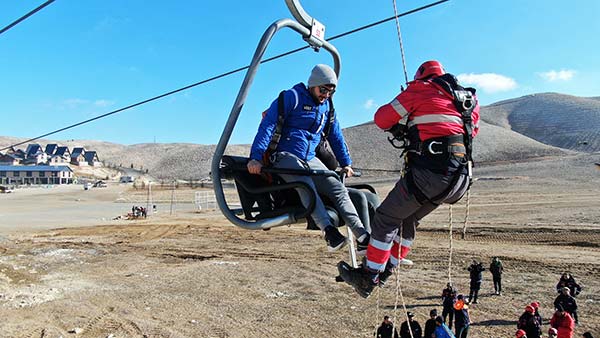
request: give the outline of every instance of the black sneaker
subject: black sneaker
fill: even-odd
[[[361,267],[357,268],[352,267],[344,261],[340,261],[337,266],[341,278],[347,283],[352,286],[359,295],[364,298],[368,298],[374,288],[377,284],[373,281],[372,274],[367,271]]]
[[[370,235],[367,233],[366,232],[362,241],[361,241],[357,239],[357,244],[356,249],[357,255],[361,255],[362,256],[366,255],[367,250],[370,239]]]
[[[328,249],[329,252],[337,251],[345,245],[347,241],[346,237],[341,234],[338,229],[332,226],[329,226],[324,230],[325,234],[325,239],[327,243]]]
[[[381,287],[385,287],[384,286],[389,278],[389,277],[393,275],[393,269],[391,268],[387,268],[386,266],[386,268],[383,272],[379,274],[379,284],[377,284]]]

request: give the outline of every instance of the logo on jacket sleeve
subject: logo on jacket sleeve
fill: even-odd
[[[303,110],[308,111],[312,111],[313,109],[314,108],[310,105],[304,105],[303,108]]]

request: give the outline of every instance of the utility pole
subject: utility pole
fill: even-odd
[[[170,215],[174,214],[173,213],[173,205],[174,199],[175,185],[175,181],[173,181],[172,186],[171,202],[170,209]]]
[[[152,199],[151,180],[150,182],[149,180],[148,185],[147,201],[146,214],[147,216],[153,212],[152,204]]]

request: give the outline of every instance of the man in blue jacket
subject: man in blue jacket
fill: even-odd
[[[329,98],[335,91],[337,84],[337,75],[328,65],[320,64],[313,68],[307,84],[300,83],[283,93],[283,125],[280,138],[274,152],[270,157],[273,168],[326,170],[327,168],[315,155],[316,148],[320,142],[322,133],[329,120],[330,106]],[[317,192],[326,196],[335,204],[336,209],[357,238],[358,249],[366,249],[370,237],[362,223],[344,185],[334,177],[287,175],[279,175],[287,182],[305,182]],[[279,115],[279,101],[277,98],[265,113],[251,148],[250,160],[246,166],[251,174],[260,174],[263,166],[263,157],[268,148],[276,128]],[[311,216],[318,227],[324,232],[329,251],[338,250],[346,244],[347,239],[333,225],[321,199],[317,196],[314,210]],[[340,165],[349,177],[353,175],[352,162],[337,118],[335,118],[328,134],[327,138]],[[305,208],[309,205],[310,197],[303,189],[296,189]]]

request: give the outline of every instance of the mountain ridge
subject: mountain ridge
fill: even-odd
[[[481,107],[480,131],[474,142],[474,160],[479,163],[506,161],[518,161],[541,157],[561,156],[578,152],[591,152],[600,150],[600,97],[587,98],[555,93],[539,93],[501,101]],[[216,145],[206,145],[187,143],[146,143],[127,145],[95,140],[71,140],[65,141],[37,140],[39,144],[56,143],[67,146],[71,149],[76,146],[97,151],[100,158],[106,165],[144,170],[148,169],[149,175],[159,178],[201,179],[208,176],[213,155]],[[400,152],[389,144],[386,133],[375,126],[373,122],[367,122],[344,129],[344,134],[353,159],[353,166],[364,169],[400,170],[402,166]],[[577,124],[573,130],[562,130],[558,127],[564,126],[564,115],[571,114],[581,118],[581,111],[588,113],[590,119]],[[226,154],[248,156],[250,145],[245,144],[227,146]],[[26,140],[25,138],[0,137],[0,148]],[[553,130],[552,135],[547,135],[549,130]]]

